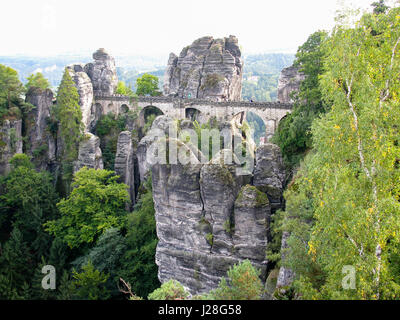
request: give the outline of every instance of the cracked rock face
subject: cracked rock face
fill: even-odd
[[[133,150],[131,132],[125,131],[119,134],[117,145],[117,149],[115,161],[115,170],[116,174],[120,176],[120,182],[125,183],[129,188],[129,192],[131,203],[131,209],[135,203],[135,181],[134,158],[134,154]]]
[[[84,126],[85,131],[89,131],[90,122],[91,122],[92,107],[94,95],[93,86],[91,80],[87,74],[84,69],[84,64],[74,64],[76,65],[71,65],[67,67],[71,76],[74,81],[78,91],[80,98],[79,104],[81,108],[82,116],[82,122]]]
[[[79,148],[78,160],[75,162],[74,169],[74,173],[78,171],[83,167],[91,168],[96,169],[103,169],[102,153],[100,147],[100,139],[96,136],[90,133],[86,133],[85,139],[80,143]]]
[[[279,270],[279,273],[276,286],[278,289],[287,287],[291,285],[295,277],[295,273],[290,269],[286,267],[282,266]],[[281,258],[283,262],[285,258],[285,253],[284,251],[288,248],[288,244],[287,242],[291,234],[287,232],[283,232],[282,239],[281,253],[282,252]]]
[[[167,68],[165,75],[164,94],[176,96],[183,98],[193,98],[206,99],[214,101],[237,101],[241,100],[243,64],[237,38],[233,35],[228,38],[220,39],[215,39],[212,37],[204,37],[194,41],[191,45],[184,48],[178,57],[172,53],[170,55]]]
[[[1,143],[0,148],[0,175],[4,175],[9,173],[11,168],[10,167],[9,161],[15,154],[19,154],[23,152],[22,129],[22,120],[4,120],[3,124],[0,127],[0,139]]]
[[[48,119],[50,116],[50,109],[53,104],[53,93],[50,89],[44,90],[31,87],[26,95],[26,102],[36,106],[30,112],[25,122],[26,130],[27,144],[26,153],[32,157],[37,168],[41,170],[48,170],[50,169],[49,165],[56,160],[56,143],[55,139],[48,130]]]
[[[153,193],[156,214],[157,234],[159,239],[156,255],[156,262],[159,267],[158,275],[161,282],[165,282],[171,279],[179,280],[192,294],[202,294],[216,288],[230,267],[246,259],[250,260],[254,266],[261,270],[261,277],[265,282],[266,270],[265,252],[267,243],[267,231],[268,217],[271,211],[269,201],[266,195],[248,184],[251,180],[251,176],[236,176],[235,165],[225,165],[223,160],[227,157],[228,150],[224,150],[207,164],[169,165],[152,165]],[[180,147],[185,147],[180,141]]]
[[[116,70],[115,62],[114,58],[107,53],[102,47],[93,54],[94,62],[86,64],[84,68],[86,72],[91,80],[93,85],[93,91],[95,96],[99,96],[104,95],[108,96],[113,95],[118,84],[118,80]]]
[[[285,180],[285,171],[282,159],[280,148],[273,144],[268,143],[257,148],[256,151],[256,163],[254,173],[254,185],[261,191],[268,195],[272,208],[275,209],[280,208],[282,204],[282,196]]]
[[[278,100],[282,103],[290,103],[294,102],[291,96],[292,92],[298,92],[300,87],[301,82],[306,78],[303,73],[299,72],[299,68],[292,66],[282,70],[279,80],[278,85]]]

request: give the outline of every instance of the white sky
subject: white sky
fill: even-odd
[[[90,53],[101,47],[113,55],[129,54],[138,55],[167,55],[171,52],[179,53],[183,47],[192,43],[195,39],[207,35],[222,37],[232,34],[237,36],[245,54],[267,52],[295,52],[298,46],[304,42],[310,34],[320,29],[331,29],[338,4],[338,0],[159,0],[34,0],[1,0],[0,5],[0,55],[24,54],[29,55],[50,55],[62,53]],[[347,0],[344,2],[367,8],[374,0]]]

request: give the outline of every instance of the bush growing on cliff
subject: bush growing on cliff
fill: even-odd
[[[228,280],[223,277],[220,282],[218,288],[210,292],[206,299],[217,300],[259,300],[263,292],[263,286],[259,277],[260,271],[253,267],[249,260],[246,260],[241,263],[233,266],[227,271]]]
[[[39,72],[35,74],[31,74],[31,75],[27,77],[27,82],[25,85],[26,90],[28,90],[32,87],[39,88],[43,90],[48,89],[50,88],[50,84],[48,80],[44,77],[42,73]]]
[[[186,300],[189,296],[188,292],[187,292],[179,282],[175,280],[169,280],[168,282],[164,283],[161,287],[150,294],[149,293],[148,299],[151,300]]]
[[[156,76],[149,74],[144,74],[144,75],[136,80],[136,94],[140,96],[150,95],[151,96],[159,96],[162,94],[161,93],[158,88],[158,84],[159,80]]]

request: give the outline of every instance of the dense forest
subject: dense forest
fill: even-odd
[[[293,62],[306,77],[294,97],[294,110],[281,121],[272,141],[280,147],[289,176],[284,198],[287,205],[272,216],[272,237],[266,256],[272,265],[271,276],[282,266],[293,272],[293,279],[287,287],[272,289],[274,299],[352,299],[379,300],[400,298],[400,133],[398,129],[400,100],[400,7],[390,8],[381,1],[372,4],[373,11],[362,15],[355,24],[349,24],[350,12],[341,13],[332,32],[316,31],[300,47],[295,55],[261,55],[248,57],[243,90],[244,99],[275,100],[279,71]],[[93,130],[101,139],[105,170],[83,168],[75,172],[73,168],[80,142],[87,139],[82,127],[82,114],[79,104],[79,94],[69,73],[65,68],[57,88],[56,103],[52,105],[46,129],[50,135],[57,135],[62,147],[59,153],[59,168],[55,171],[39,170],[35,162],[42,151],[37,149],[31,157],[26,153],[15,154],[10,161],[10,171],[0,178],[0,299],[77,300],[173,300],[177,299],[210,300],[255,300],[263,298],[266,290],[259,277],[259,271],[247,260],[230,268],[216,289],[200,296],[191,296],[180,283],[172,279],[162,284],[158,281],[155,259],[157,238],[151,174],[142,183],[137,190],[137,202],[132,206],[129,200],[128,186],[120,182],[115,170],[116,138],[120,131],[129,130],[136,141],[151,125],[155,117],[148,117],[141,133],[131,129],[130,123],[139,117],[137,113],[130,112],[116,116],[102,115]],[[22,75],[27,79],[22,84],[20,74],[13,68],[0,63],[0,115],[2,123],[21,119],[25,129],[33,106],[23,98],[31,90],[46,90],[54,86],[54,79],[47,79],[40,73]],[[119,69],[120,81],[116,93],[128,95],[160,95],[160,71],[150,74],[135,71],[127,72]],[[55,290],[43,290],[43,266],[53,265],[57,272]],[[257,143],[266,127],[253,114],[247,114],[247,120],[257,133]],[[287,245],[281,250],[282,237],[285,233]],[[15,137],[10,137],[10,146],[15,146]]]

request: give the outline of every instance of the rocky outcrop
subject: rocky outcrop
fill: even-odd
[[[117,144],[117,149],[115,161],[115,170],[116,174],[120,176],[120,182],[125,183],[129,188],[129,194],[131,202],[130,208],[132,208],[135,203],[135,179],[134,156],[134,152],[133,150],[131,132],[126,131],[120,133]]]
[[[118,84],[118,80],[116,70],[115,62],[114,58],[107,53],[102,47],[93,54],[94,63],[87,63],[84,68],[90,79],[93,85],[93,91],[95,96],[99,96],[104,95],[108,96],[113,95]]]
[[[37,88],[31,87],[26,95],[26,102],[31,104],[35,107],[29,112],[25,122],[25,130],[26,140],[25,151],[32,159],[38,169],[43,170],[49,170],[51,165],[56,159],[56,141],[50,132],[49,127],[50,109],[53,104],[53,93],[50,89],[44,90]]]
[[[83,141],[79,145],[79,150],[78,159],[74,165],[74,172],[76,172],[83,167],[95,169],[103,169],[102,153],[100,147],[100,139],[96,136],[90,133],[86,133]]]
[[[23,152],[22,127],[22,120],[14,119],[4,120],[0,128],[0,175],[4,175],[10,172],[10,167],[9,160],[15,155]]]
[[[235,164],[225,164],[224,160],[229,158],[230,150],[222,150],[213,160],[206,164],[194,163],[184,166],[180,164],[173,165],[163,164],[152,165],[153,193],[156,214],[157,232],[159,239],[156,256],[156,262],[159,267],[159,278],[162,283],[172,279],[178,280],[193,294],[201,294],[216,288],[219,282],[231,266],[248,258],[261,272],[261,277],[265,282],[267,267],[265,253],[268,237],[267,233],[269,217],[271,213],[271,207],[267,195],[250,184],[252,176],[237,176]],[[181,141],[178,149],[186,146]]]
[[[290,269],[286,267],[282,266],[279,270],[279,273],[276,285],[277,289],[284,290],[291,285],[294,279],[295,275],[295,273]],[[287,242],[290,236],[290,232],[283,232],[282,238],[281,255],[281,260],[284,261],[286,256],[285,252],[288,248],[288,244]]]
[[[215,101],[237,101],[241,100],[243,64],[237,38],[233,35],[228,38],[220,39],[215,39],[212,37],[204,37],[197,40],[182,50],[179,57],[172,53],[169,58],[167,69],[165,75],[164,94],[176,96],[183,98],[192,98],[207,99]]]
[[[291,94],[299,91],[300,86],[301,82],[306,78],[303,73],[299,72],[299,68],[295,67],[296,66],[292,66],[282,70],[279,80],[278,85],[278,100],[282,103],[291,103],[295,101],[291,98]]]
[[[256,163],[254,173],[254,179],[253,184],[261,191],[267,194],[273,209],[276,209],[281,207],[283,201],[282,196],[285,180],[285,171],[282,159],[280,148],[273,144],[267,143],[257,148],[256,153]]]
[[[91,80],[87,74],[84,70],[85,66],[82,64],[75,64],[73,65],[69,65],[67,68],[71,76],[74,81],[78,91],[80,98],[79,104],[81,109],[82,115],[82,122],[84,125],[85,131],[89,131],[89,126],[91,122],[92,112],[92,107],[94,95],[93,86]]]

